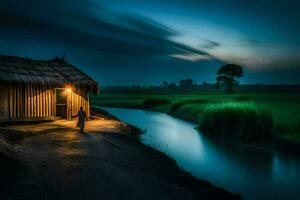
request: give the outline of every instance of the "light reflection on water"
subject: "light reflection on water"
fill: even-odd
[[[239,193],[244,199],[298,199],[300,194],[300,161],[297,157],[269,151],[263,150],[259,148],[230,141],[218,140],[212,140],[197,132],[194,124],[185,122],[161,113],[131,109],[107,108],[105,109],[120,119],[147,131],[142,136],[142,142],[165,153],[176,160],[177,164],[186,171],[190,172],[196,177],[210,181],[212,183],[229,191]]]

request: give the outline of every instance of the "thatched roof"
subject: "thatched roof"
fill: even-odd
[[[29,58],[23,58],[11,56],[0,56],[0,82],[17,83],[28,83],[42,85],[52,87],[63,87],[66,85],[71,85],[77,87],[84,87],[91,91],[95,92],[98,91],[98,86],[97,82],[90,77],[74,66],[70,64],[63,59],[57,58],[50,60],[45,61],[28,59]]]

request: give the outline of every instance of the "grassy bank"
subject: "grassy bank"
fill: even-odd
[[[199,127],[204,133],[220,136],[237,140],[245,142],[250,142],[265,141],[271,139],[273,136],[274,129],[273,124],[273,117],[271,111],[260,106],[255,103],[251,102],[241,102],[227,101],[229,102],[214,103],[210,103],[205,107]]]
[[[247,92],[230,94],[207,92],[202,92],[192,91],[190,92],[184,91],[120,91],[116,92],[108,91],[103,91],[101,95],[91,97],[91,102],[95,105],[115,107],[140,108],[167,113],[176,117],[199,124],[201,129],[209,125],[206,120],[213,117],[210,113],[214,113],[214,117],[218,117],[222,112],[222,118],[228,119],[229,113],[240,119],[247,120],[244,124],[238,126],[249,127],[242,130],[248,130],[252,123],[256,123],[255,127],[259,127],[263,130],[268,130],[266,135],[270,135],[269,130],[272,129],[272,134],[275,140],[281,144],[300,144],[300,114],[300,93],[251,92]],[[242,133],[235,133],[234,137]],[[246,137],[240,137],[247,141]],[[257,130],[256,133],[258,133],[262,130]],[[224,120],[224,124],[229,123]],[[249,119],[252,115],[252,121]],[[217,132],[222,135],[222,132]],[[250,132],[245,134],[250,134]]]

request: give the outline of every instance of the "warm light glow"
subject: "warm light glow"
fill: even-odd
[[[71,88],[66,88],[66,89],[67,92],[71,92],[72,91]]]

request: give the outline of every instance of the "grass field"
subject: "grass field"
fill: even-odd
[[[167,113],[178,118],[193,122],[201,125],[204,119],[204,114],[209,106],[212,107],[217,104],[229,102],[231,103],[245,104],[246,106],[250,103],[271,113],[274,126],[274,134],[279,138],[295,142],[300,143],[300,93],[278,92],[242,92],[231,94],[226,94],[219,92],[205,92],[193,91],[189,92],[185,91],[162,91],[164,90],[148,91],[104,91],[98,96],[92,96],[91,99],[92,105],[96,105],[110,107],[140,108]]]

